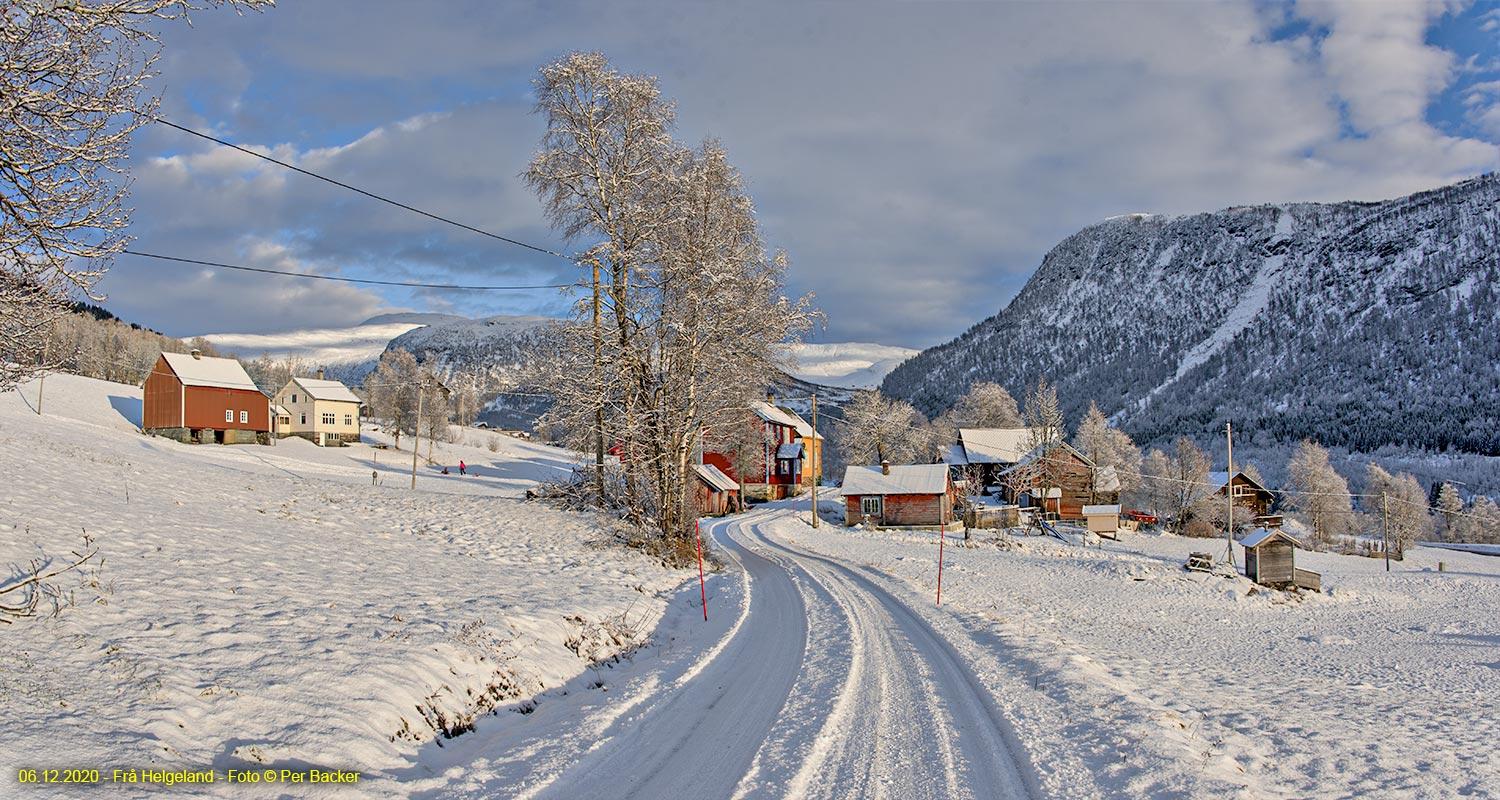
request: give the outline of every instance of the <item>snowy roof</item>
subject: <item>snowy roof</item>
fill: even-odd
[[[798,436],[804,438],[811,438],[822,439],[821,434],[817,434],[811,425],[792,409],[784,406],[778,406],[777,408],[794,421]]]
[[[1226,471],[1209,472],[1209,481],[1216,489],[1221,489],[1230,482],[1230,474]],[[1234,474],[1251,485],[1263,491],[1269,491],[1257,481],[1244,474],[1243,471],[1238,471]]]
[[[776,459],[799,459],[803,457],[804,445],[800,442],[794,442],[780,444],[777,449]]]
[[[1013,465],[1003,470],[1000,474],[1005,475],[1010,474],[1039,458],[1046,457],[1041,453],[1045,449],[1049,454],[1054,450],[1061,449],[1071,453],[1087,466],[1094,467],[1094,463],[1075,448],[1065,442],[1058,441],[1050,445],[1042,445],[1024,455]]]
[[[881,467],[851,466],[846,468],[842,489],[843,496],[860,495],[926,494],[939,494],[945,492],[948,486],[948,467],[944,464],[926,464],[922,465],[891,465],[889,475],[883,474]]]
[[[1026,452],[1031,436],[1030,428],[1021,427],[1017,428],[960,428],[959,438],[967,458],[967,462],[972,464],[995,463],[1007,464],[1019,461]]]
[[[711,487],[719,491],[736,491],[740,488],[738,483],[732,479],[712,464],[694,464],[693,469],[701,479]]]
[[[190,354],[170,353],[162,353],[162,357],[183,385],[246,390],[260,392],[258,388],[239,362],[234,359],[203,356],[196,358]]]
[[[945,464],[956,466],[962,466],[970,464],[962,445],[955,444],[947,446],[942,453],[942,459]]]
[[[303,378],[294,378],[291,380],[301,386],[307,394],[316,400],[360,402],[359,398],[340,381]]]
[[[1081,512],[1086,516],[1119,514],[1122,507],[1116,503],[1111,505],[1084,505]]]
[[[763,400],[761,401],[751,401],[750,406],[751,410],[762,419],[771,423],[797,429],[800,418],[794,419],[775,406]]]
[[[1295,546],[1299,546],[1298,542],[1292,537],[1278,529],[1265,528],[1261,527],[1254,530],[1238,542],[1247,549],[1253,549],[1274,539],[1279,538]]]
[[[290,416],[289,410],[278,404],[273,404],[273,411],[278,416]]]

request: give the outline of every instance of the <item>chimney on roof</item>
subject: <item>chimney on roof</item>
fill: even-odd
[[[890,475],[890,462],[887,460],[883,460],[881,463],[882,475]]]
[[[317,377],[320,381],[324,379],[324,368],[320,367],[317,373]]]
[[[766,395],[766,402],[774,406],[775,402],[775,395],[774,391],[767,390]]]
[[[191,356],[196,360],[201,360],[202,356],[201,350],[195,348],[190,351]]]

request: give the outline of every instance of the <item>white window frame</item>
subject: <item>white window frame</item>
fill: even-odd
[[[225,414],[225,423],[233,423],[233,413],[234,413],[232,409],[226,409]]]
[[[248,411],[242,409],[239,413],[239,422],[242,424],[248,424]]]
[[[861,497],[861,515],[867,517],[878,517],[883,516],[883,496],[879,495],[865,495]]]

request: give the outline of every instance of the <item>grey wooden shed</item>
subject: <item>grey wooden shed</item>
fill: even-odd
[[[1247,577],[1259,584],[1280,587],[1312,583],[1307,588],[1319,589],[1318,574],[1295,568],[1295,552],[1298,547],[1296,540],[1279,529],[1271,528],[1257,528],[1245,536],[1239,543],[1245,548],[1245,572]]]

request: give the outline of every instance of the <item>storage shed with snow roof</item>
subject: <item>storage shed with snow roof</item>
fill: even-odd
[[[952,481],[946,464],[883,466],[877,467],[851,466],[846,468],[842,489],[846,507],[846,526],[866,523],[881,527],[908,527],[945,526],[953,521],[954,498]]]
[[[1257,583],[1269,586],[1287,586],[1297,582],[1297,570],[1295,566],[1295,552],[1298,545],[1294,539],[1279,529],[1257,528],[1245,536],[1239,543],[1245,548],[1245,575]]]
[[[723,516],[741,507],[739,484],[712,464],[696,464],[692,467],[696,476],[694,496],[696,500],[696,507],[700,516]]]
[[[142,427],[146,432],[187,442],[218,443],[269,443],[271,426],[271,402],[256,386],[239,362],[233,359],[208,357],[195,350],[188,354],[162,353],[143,385]]]

